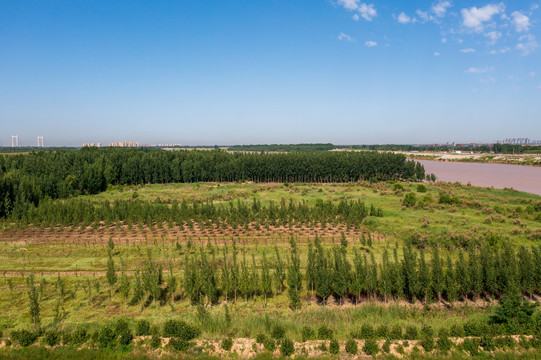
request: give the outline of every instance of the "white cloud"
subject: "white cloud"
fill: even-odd
[[[460,52],[465,53],[472,53],[476,52],[476,50],[472,48],[468,48],[464,49],[461,49]]]
[[[360,0],[338,0],[338,4],[341,5],[348,10],[355,10],[358,8]]]
[[[341,40],[351,42],[355,42],[355,39],[348,35],[342,32],[341,32],[339,36],[338,35],[338,40]]]
[[[365,44],[366,47],[376,47],[377,45],[378,44],[374,41],[366,41]]]
[[[438,52],[434,52],[434,56],[439,56],[442,55]]]
[[[538,46],[537,42],[534,36],[530,34],[526,34],[528,35],[524,35],[519,38],[519,42],[516,47],[516,49],[520,50],[522,53],[522,55],[527,55],[535,51]]]
[[[444,1],[440,0],[440,1],[432,5],[431,10],[438,17],[444,17],[448,8],[451,7],[451,3],[448,1]]]
[[[531,9],[531,11],[537,10],[539,7],[539,5],[537,4],[533,4],[530,9]]]
[[[502,37],[502,33],[497,31],[492,31],[487,33],[484,35],[490,39],[489,44],[493,45],[494,44],[498,41],[497,40],[501,38]]]
[[[463,8],[461,12],[463,19],[463,25],[480,33],[483,29],[483,23],[491,21],[493,16],[499,14],[503,13],[505,11],[505,7],[503,3],[497,4],[490,4],[483,6],[485,7],[478,8],[474,6],[469,9]]]
[[[503,48],[499,50],[492,50],[491,49],[490,54],[494,55],[497,54],[503,54],[509,52],[511,49],[508,47],[504,48]]]
[[[361,15],[365,20],[370,21],[375,17],[377,16],[377,12],[372,3],[368,5],[364,3],[361,3],[358,9]]]
[[[442,38],[441,41],[443,43],[447,43],[447,38]]]
[[[480,68],[470,67],[469,69],[465,71],[465,73],[472,74],[477,74],[486,73],[490,71],[492,71],[492,69],[487,67]]]
[[[515,27],[516,32],[526,32],[528,31],[530,26],[529,17],[517,11],[515,11],[510,15],[513,17],[512,22]]]
[[[401,12],[398,17],[397,19],[399,23],[404,24],[410,23],[411,21],[411,17],[407,15],[403,12]]]
[[[350,11],[357,11],[360,13],[353,15],[353,20],[358,21],[359,19],[359,15],[365,19],[365,20],[370,21],[377,16],[377,12],[373,4],[360,3],[360,0],[338,0],[337,3],[342,6],[346,9]]]
[[[419,18],[424,22],[433,21],[435,18],[427,12],[421,11],[422,10],[417,10],[416,13]]]

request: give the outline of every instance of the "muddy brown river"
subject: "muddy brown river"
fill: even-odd
[[[437,180],[451,182],[459,182],[465,184],[470,183],[475,186],[491,187],[498,188],[512,188],[517,190],[531,193],[541,195],[541,167],[515,165],[480,163],[447,162],[423,160],[418,160],[425,168],[425,172],[428,174],[432,173],[436,175]]]

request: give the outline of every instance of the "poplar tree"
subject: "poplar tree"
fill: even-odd
[[[108,250],[108,258],[107,267],[106,278],[108,283],[110,287],[110,295],[111,297],[112,289],[113,285],[117,282],[117,277],[115,269],[114,262],[112,258],[112,253],[110,247]]]
[[[476,297],[478,297],[482,291],[483,288],[482,283],[482,274],[479,262],[474,248],[472,246],[468,252],[468,268],[470,283],[471,290]]]
[[[127,275],[126,275],[123,271],[120,278],[120,283],[119,290],[121,295],[124,300],[125,305],[125,309],[127,308],[127,304],[130,293],[131,287],[130,281]]]
[[[519,276],[521,288],[525,291],[529,293],[531,299],[533,296],[533,291],[535,287],[535,276],[534,271],[535,269],[530,252],[523,246],[519,246],[518,259]]]
[[[315,254],[312,243],[309,239],[308,246],[308,254],[307,263],[306,274],[307,288],[311,290],[313,295],[314,289],[314,285],[316,277],[315,268],[316,270],[315,259]]]
[[[237,296],[237,292],[239,288],[239,282],[240,278],[239,273],[239,268],[237,260],[237,254],[236,243],[234,239],[233,238],[232,249],[232,263],[230,271],[232,289],[234,293],[234,299],[236,303]]]
[[[541,246],[535,247],[536,246],[532,247],[532,254],[534,266],[534,272],[535,288],[538,292],[541,291]]]
[[[398,245],[397,243],[393,251],[393,256],[394,262],[391,269],[392,273],[392,292],[395,297],[399,298],[403,295],[404,291],[404,277],[402,271],[402,267],[400,262],[398,258]]]
[[[457,284],[455,273],[451,259],[449,255],[447,255],[446,264],[447,262],[447,268],[445,273],[446,291],[447,300],[451,303],[454,303],[458,299]]]
[[[340,306],[342,303],[342,299],[347,289],[347,280],[342,256],[339,248],[334,246],[333,250],[334,264],[332,276],[332,287],[334,296],[339,300]]]
[[[388,298],[392,293],[393,275],[393,271],[392,266],[389,260],[389,256],[387,247],[386,249],[385,247],[382,259],[381,271],[380,272],[381,276],[382,292],[384,296],[385,302],[387,302]]]
[[[364,274],[362,262],[362,259],[356,247],[354,250],[354,266],[350,280],[349,290],[351,294],[355,299],[355,305],[357,305],[358,300],[360,297],[362,290],[362,283],[364,278]]]
[[[30,313],[35,331],[38,332],[40,327],[40,314],[39,295],[38,290],[34,283],[34,276],[32,272],[27,280],[29,288],[27,293],[29,300],[29,305]]]
[[[243,250],[243,256],[241,264],[240,276],[239,289],[241,293],[245,298],[246,303],[251,289],[250,278],[250,274],[246,261],[246,253],[244,248]]]
[[[131,299],[129,304],[131,305],[135,305],[139,303],[143,298],[144,294],[144,290],[142,284],[141,278],[139,270],[136,270],[135,275],[135,283],[133,295]]]
[[[330,269],[330,265],[328,259],[329,257],[326,251],[324,250],[319,242],[316,242],[316,280],[315,287],[316,295],[321,298],[324,304],[326,304],[326,302],[331,293],[331,277],[332,273]]]
[[[225,296],[225,300],[228,301],[228,296],[231,292],[232,291],[232,287],[231,272],[228,259],[227,258],[227,246],[224,246],[223,251],[223,256],[221,274],[221,279],[222,291],[224,292]]]
[[[421,250],[419,260],[418,284],[418,298],[422,301],[427,302],[429,297],[430,283],[430,272],[426,263],[424,250]]]
[[[253,294],[253,296],[256,296],[260,291],[260,278],[257,267],[255,259],[255,255],[256,254],[252,253],[252,268],[250,281],[251,283],[251,290]]]
[[[411,246],[412,245],[408,243],[403,249],[402,271],[404,280],[404,286],[405,294],[411,302],[413,301],[417,293],[418,285],[418,279],[416,269],[416,257],[412,250]]]
[[[375,260],[374,254],[372,251],[370,254],[370,267],[368,268],[367,289],[368,293],[375,299],[377,297],[378,283],[378,277],[377,264]],[[367,264],[366,259],[365,260],[365,264]]]
[[[465,260],[462,251],[458,251],[458,260],[456,264],[456,270],[455,274],[456,278],[456,282],[458,286],[458,291],[461,296],[465,297],[469,294],[470,290],[468,275]]]
[[[441,296],[445,283],[444,275],[441,261],[438,248],[435,245],[433,249],[432,270],[432,286],[435,294],[437,295],[438,301],[441,301]]]
[[[280,293],[283,291],[283,287],[286,276],[285,270],[284,268],[284,264],[280,256],[280,254],[277,245],[275,245],[275,255],[276,257],[275,262],[275,266],[274,277],[276,290]]]
[[[264,251],[263,256],[262,264],[261,277],[261,286],[262,290],[265,300],[265,305],[267,305],[267,297],[272,294],[272,278],[270,272],[269,265],[266,257],[266,253]]]
[[[493,253],[492,254],[491,248],[487,246],[483,246],[480,250],[480,258],[484,288],[492,297],[498,293],[498,282],[496,276],[496,272]]]
[[[290,307],[293,309],[297,309],[301,307],[300,298],[299,294],[301,290],[302,285],[302,281],[300,269],[300,259],[297,248],[296,243],[292,236],[290,240],[291,252],[290,263],[288,269],[287,277],[288,289],[288,293],[290,301]]]

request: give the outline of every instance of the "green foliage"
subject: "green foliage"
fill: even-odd
[[[36,342],[38,336],[36,333],[28,331],[29,330],[22,330],[18,331],[13,331],[10,336],[12,341],[14,342],[18,342],[20,346],[25,347],[29,346]]]
[[[373,326],[367,323],[364,323],[361,327],[361,338],[364,339],[371,339],[375,338],[375,332]]]
[[[479,353],[479,346],[478,339],[465,338],[463,342],[461,347],[462,347],[464,351],[468,352],[471,356],[477,356]]]
[[[85,327],[79,326],[73,331],[72,336],[72,342],[77,345],[85,343],[89,338],[89,335]]]
[[[60,343],[61,335],[56,329],[52,329],[45,332],[44,341],[47,345],[51,346],[55,346],[59,344]]]
[[[513,293],[502,296],[499,300],[499,304],[491,318],[491,323],[501,324],[508,333],[512,333],[518,331],[522,328],[530,326],[533,322],[533,316],[536,310],[538,303],[532,303],[522,298],[521,294],[514,293]]]
[[[333,331],[326,326],[327,325],[322,325],[322,326],[318,328],[318,339],[321,340],[325,340],[332,339],[333,337]]]
[[[373,339],[368,339],[370,340],[366,340],[363,347],[363,352],[374,357],[376,356],[380,349],[379,348],[377,342]]]
[[[338,354],[340,350],[339,344],[337,340],[335,339],[331,339],[330,341],[329,348],[329,352],[334,355]]]
[[[144,319],[141,319],[136,322],[136,328],[135,332],[137,336],[143,336],[150,335],[150,323],[148,320]]]
[[[276,350],[276,343],[274,339],[267,337],[266,337],[263,343],[264,348],[269,351],[274,352],[272,351]]]
[[[404,338],[408,340],[416,340],[418,337],[418,329],[417,327],[413,325],[410,325],[406,327],[405,335]]]
[[[286,331],[284,327],[278,324],[276,325],[274,325],[271,330],[271,335],[273,339],[282,339],[285,335],[285,331]]]
[[[171,338],[169,341],[168,346],[178,351],[184,352],[184,351],[188,350],[191,346],[190,342],[182,339],[176,338]]]
[[[98,336],[97,340],[99,347],[103,348],[107,348],[107,347],[111,348],[115,346],[116,338],[117,338],[117,334],[114,329],[110,326],[109,325],[105,325],[100,328],[98,332]]]
[[[231,337],[226,337],[228,338],[223,339],[221,343],[221,348],[226,351],[230,351],[232,347],[233,343],[233,341]]]
[[[181,320],[170,319],[165,322],[163,328],[163,337],[176,337],[182,340],[188,341],[194,339],[200,335],[200,330],[196,327],[185,322]]]
[[[346,352],[349,354],[355,355],[357,354],[358,350],[357,342],[353,339],[349,339],[346,341],[345,348]]]
[[[316,335],[314,329],[308,326],[304,326],[301,331],[302,341],[304,342],[308,340],[312,340],[315,339]]]
[[[418,184],[417,187],[417,192],[421,193],[425,193],[427,192],[427,188],[426,185],[422,184]]]
[[[415,193],[411,192],[408,192],[404,197],[403,201],[403,205],[407,207],[412,207],[416,205],[417,199]]]
[[[295,351],[294,347],[294,343],[289,339],[283,339],[281,342],[280,351],[283,356],[287,357],[293,355]]]
[[[159,335],[155,334],[153,335],[152,336],[150,342],[150,346],[152,349],[156,349],[160,347],[161,347],[162,341],[161,337]]]

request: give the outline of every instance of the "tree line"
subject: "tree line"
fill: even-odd
[[[0,156],[0,217],[5,217],[15,211],[19,211],[29,204],[36,206],[45,199],[66,198],[83,194],[96,194],[106,190],[109,185],[125,185],[157,183],[226,182],[244,181],[265,182],[346,182],[362,180],[391,180],[395,179],[420,180],[425,178],[424,167],[416,161],[407,160],[405,156],[390,153],[362,152],[298,152],[283,154],[266,154],[228,153],[220,150],[204,151],[169,151],[154,149],[124,149],[112,148],[102,149],[84,148],[80,150],[37,151],[26,154]]]
[[[264,205],[257,199],[247,202],[239,200],[221,204],[197,201],[163,201],[158,198],[154,201],[135,200],[95,201],[76,198],[62,200],[42,201],[37,207],[27,203],[24,208],[15,208],[8,220],[20,225],[71,226],[82,226],[83,228],[92,224],[109,226],[125,223],[130,227],[134,225],[146,225],[150,227],[157,225],[161,228],[165,222],[170,227],[178,226],[182,228],[186,226],[191,227],[196,223],[201,227],[215,227],[229,226],[234,228],[248,226],[252,224],[258,227],[281,225],[306,225],[326,227],[327,223],[335,225],[339,223],[358,228],[367,216],[383,217],[383,211],[373,205],[369,206],[359,200],[342,200],[335,204],[329,200],[325,201],[318,199],[312,207],[305,202],[283,199],[278,203],[273,200]]]

